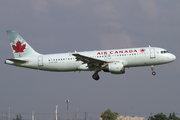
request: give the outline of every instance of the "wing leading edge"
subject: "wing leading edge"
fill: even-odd
[[[76,57],[77,61],[82,61],[84,65],[85,64],[97,66],[101,65],[102,64],[107,63],[110,61],[106,61],[94,58],[82,55],[81,55],[77,53],[73,53],[75,54],[71,54]]]

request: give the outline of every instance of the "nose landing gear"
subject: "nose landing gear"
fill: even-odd
[[[153,71],[152,74],[154,77],[156,74],[156,72]]]
[[[156,74],[156,72],[154,70],[154,65],[151,66],[152,74],[154,77]]]

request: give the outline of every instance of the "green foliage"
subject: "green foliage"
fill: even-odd
[[[151,116],[147,119],[150,120],[154,120],[154,118],[155,117]]]
[[[165,114],[161,113],[159,113],[153,116],[149,117],[149,119],[147,120],[180,120],[180,118],[178,118],[174,112],[172,113],[170,113],[168,118]]]
[[[154,115],[155,120],[168,120],[167,116],[165,114],[161,113]]]
[[[118,116],[118,113],[117,112],[113,112],[109,109],[108,109],[102,113],[100,117],[104,120],[116,120]]]
[[[22,120],[21,114],[17,115],[19,114],[16,115],[16,120]]]
[[[173,119],[172,114],[171,116],[171,112],[169,115],[169,119]]]
[[[161,113],[159,113],[155,115],[148,118],[150,119],[147,120],[168,120],[168,119],[165,114]]]
[[[177,117],[175,113],[175,112],[171,113],[170,112],[168,119],[169,120],[180,120],[180,118]]]

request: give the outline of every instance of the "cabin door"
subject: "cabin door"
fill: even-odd
[[[155,49],[154,48],[150,48],[150,58],[153,59],[155,58]]]
[[[38,65],[39,67],[43,66],[43,58],[44,57],[40,56],[38,58]]]

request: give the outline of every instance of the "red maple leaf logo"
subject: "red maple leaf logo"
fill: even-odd
[[[140,49],[140,52],[145,52],[147,50],[143,49]]]
[[[16,45],[12,45],[13,50],[15,50],[15,53],[20,53],[25,52],[23,50],[25,49],[26,45],[26,44],[21,45],[23,44],[19,41],[17,41]]]

